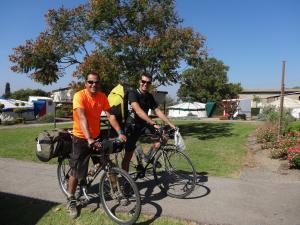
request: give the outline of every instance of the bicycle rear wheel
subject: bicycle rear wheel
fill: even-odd
[[[59,161],[57,169],[57,175],[59,186],[64,195],[67,197],[67,192],[68,182],[70,175],[71,167],[70,169],[69,162],[69,158],[65,157],[60,159],[59,160]]]
[[[183,152],[179,151],[175,145],[167,145],[162,147],[162,148],[155,159],[153,169],[154,178],[160,188],[165,191],[167,195],[175,198],[183,198],[189,195],[193,191],[195,187],[196,177],[196,173],[193,165],[191,161],[187,155]]]
[[[141,201],[139,191],[134,181],[127,172],[117,167],[112,167],[109,172],[106,172],[101,176],[99,185],[100,199],[104,209],[107,214],[112,220],[118,224],[125,225],[133,224],[138,218],[140,214],[141,210]]]

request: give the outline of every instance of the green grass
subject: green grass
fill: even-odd
[[[0,202],[1,220],[1,224],[10,225],[30,224],[45,225],[64,225],[68,224],[73,225],[114,225],[115,223],[111,220],[108,217],[101,209],[94,210],[91,208],[84,208],[81,210],[80,217],[73,221],[69,216],[66,210],[64,205],[61,205],[51,202],[24,197],[16,196],[16,195],[1,193],[0,191]],[[182,221],[170,218],[142,215],[141,215],[137,222],[141,224],[166,225],[194,225],[196,224],[188,221]]]
[[[227,123],[221,122],[211,123],[207,123],[191,121],[177,121],[176,125],[180,127],[180,132],[185,140],[186,150],[194,164],[197,172],[205,172],[209,175],[227,177],[236,177],[242,169],[246,159],[247,151],[245,144],[248,135],[255,130],[256,126],[255,124],[245,123]]]
[[[44,130],[50,130],[55,127],[52,125],[45,125],[41,126],[30,126],[22,128],[8,128],[0,129],[0,141],[1,145],[0,150],[0,157],[14,158],[17,159],[22,160],[39,162],[35,155],[36,143],[35,139],[38,135],[38,134]],[[73,126],[70,124],[66,124],[62,125],[58,125],[59,128],[67,128]]]
[[[209,175],[227,177],[234,177],[238,175],[244,164],[247,152],[245,145],[247,136],[256,128],[255,124],[242,122],[238,123],[211,122],[207,123],[199,121],[174,121],[179,128],[187,147],[186,151],[194,163],[197,172],[207,172]],[[29,127],[12,129],[10,128],[0,129],[0,139],[1,143],[0,152],[0,157],[6,157],[24,160],[39,162],[35,155],[35,139],[41,131],[46,130],[53,129],[53,125],[46,125],[48,126]],[[64,125],[60,125],[60,127],[70,127],[72,124],[66,124]],[[55,163],[56,159],[49,162]]]

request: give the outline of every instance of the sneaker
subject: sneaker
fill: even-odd
[[[68,198],[67,207],[68,210],[71,218],[74,219],[78,217],[77,202],[74,196],[72,196]]]

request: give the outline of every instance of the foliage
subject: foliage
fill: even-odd
[[[289,124],[288,125],[286,128],[285,132],[287,133],[294,132],[300,132],[300,121],[296,121],[292,122]]]
[[[8,81],[5,85],[5,93],[3,95],[4,98],[10,98],[11,93],[10,84]]]
[[[57,107],[56,112],[56,116],[59,117],[72,117],[73,110],[72,109],[72,105],[62,105],[61,107]]]
[[[25,123],[25,119],[21,117],[17,117],[15,120],[15,123],[19,124],[24,123]]]
[[[266,125],[259,127],[256,130],[256,138],[258,143],[262,143],[273,142],[276,140],[277,132],[276,128],[273,126],[269,124],[266,124]]]
[[[0,113],[1,111],[5,106],[5,105],[1,103],[0,106]]]
[[[227,114],[222,116],[225,117],[228,119],[233,119],[233,115],[235,111],[236,111],[238,106],[238,102],[236,101],[231,100],[227,100],[225,101],[221,101],[216,104],[222,109],[222,110],[226,112],[226,113]]]
[[[228,99],[237,98],[238,95],[242,90],[240,83],[236,84],[228,83],[228,79],[227,74],[229,68],[223,62],[218,60],[214,58],[209,58],[198,63],[193,67],[188,69],[183,72],[181,82],[180,80],[181,85],[179,89],[177,94],[180,99],[184,101],[187,97],[193,101],[207,102],[210,101],[216,102],[220,101],[224,99]]]
[[[288,158],[287,156],[289,163],[290,167],[292,167],[299,168],[300,170],[300,142],[298,142],[298,144],[293,147],[289,148],[288,151]]]
[[[176,104],[177,103],[176,100],[173,99],[170,95],[166,95],[166,107],[172,106]]]
[[[147,72],[152,75],[158,85],[176,83],[180,75],[177,70],[182,60],[189,65],[193,65],[206,56],[206,52],[203,48],[205,39],[201,34],[195,32],[190,28],[183,28],[181,18],[176,14],[174,0],[159,1],[155,0],[142,1],[138,0],[90,0],[87,4],[81,5],[72,9],[60,8],[56,10],[49,10],[46,15],[47,27],[46,31],[40,33],[36,40],[28,40],[22,45],[15,48],[9,60],[15,64],[11,69],[16,72],[28,74],[32,79],[43,84],[50,84],[56,81],[65,74],[65,69],[73,65],[77,66],[73,75],[79,78],[83,78],[92,70],[98,72],[101,76],[102,89],[106,91],[111,89],[119,79],[123,79],[132,85],[136,85],[140,73]]]
[[[286,159],[286,158],[288,154],[288,149],[295,146],[296,145],[298,141],[298,137],[291,135],[284,135],[286,136],[281,136],[275,143],[272,148],[270,154],[271,152],[271,158],[277,158]]]
[[[261,102],[262,101],[261,97],[260,97],[256,95],[254,95],[253,98],[253,102],[255,102],[256,103],[255,108],[257,108],[257,104]]]
[[[24,101],[28,101],[30,95],[31,96],[48,96],[48,93],[40,89],[32,89],[26,88],[28,89],[21,89],[17,91],[11,93],[10,98],[15,99],[21,100]]]
[[[260,108],[251,108],[251,115],[253,116],[257,116],[259,114]]]
[[[266,121],[272,123],[275,127],[276,125],[277,127],[280,115],[280,114],[278,110],[275,106],[268,106],[263,108],[261,113],[259,115],[258,113],[257,119],[261,121]],[[291,116],[291,113],[290,109],[288,109],[284,108],[282,116],[282,126],[283,130],[285,130],[289,123],[290,123],[296,119]]]
[[[49,123],[54,122],[54,113],[50,113],[46,114],[38,118],[37,121],[39,123]]]

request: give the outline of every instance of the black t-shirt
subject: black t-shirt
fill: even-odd
[[[133,90],[129,92],[128,97],[128,101],[130,105],[132,103],[136,101],[147,115],[150,108],[151,109],[153,110],[158,107],[158,105],[155,100],[153,96],[153,95],[148,92],[147,92],[144,94],[140,93],[140,91],[138,90]],[[146,123],[146,121],[145,121],[139,117],[135,112],[135,119],[136,123]]]

